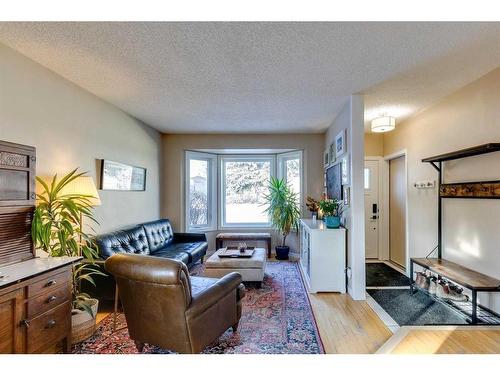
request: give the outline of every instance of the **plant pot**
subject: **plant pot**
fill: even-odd
[[[332,229],[341,227],[340,226],[340,217],[336,216],[325,216],[325,221],[326,227]]]
[[[98,299],[92,299],[90,300],[93,316],[86,311],[75,309],[72,310],[72,336],[71,340],[72,344],[76,344],[83,341],[87,339],[93,335],[96,329],[96,319],[98,308]]]
[[[289,250],[290,250],[289,246],[277,246],[275,247],[276,255],[276,259],[281,260],[288,260],[289,256]]]

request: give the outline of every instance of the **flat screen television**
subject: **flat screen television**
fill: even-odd
[[[342,182],[341,167],[341,163],[337,163],[326,170],[326,177],[327,199],[336,199],[340,201],[343,199],[342,194]]]

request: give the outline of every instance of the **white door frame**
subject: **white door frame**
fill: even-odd
[[[389,241],[389,187],[389,162],[394,159],[404,156],[405,158],[405,244],[406,274],[409,275],[409,216],[408,187],[408,159],[407,150],[404,149],[389,155],[388,155],[383,158],[383,170],[382,174],[384,183],[383,184],[383,208],[386,213],[383,223],[385,241],[385,245],[383,259],[389,261],[390,256],[389,249],[390,244]]]
[[[384,204],[384,194],[383,194],[385,177],[384,170],[384,166],[385,162],[383,156],[365,156],[364,161],[378,161],[378,207],[379,211],[378,216],[378,255],[377,259],[382,260],[388,259],[385,253],[386,251],[388,255],[388,251],[382,250],[388,248],[388,239],[385,235],[388,230],[389,229],[385,230],[385,222],[386,216],[386,212]]]

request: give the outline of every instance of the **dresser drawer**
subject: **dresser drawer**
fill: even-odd
[[[67,302],[31,320],[28,320],[27,335],[27,353],[36,353],[44,351],[48,347],[52,345],[56,342],[68,336],[71,328],[71,303]]]
[[[28,300],[27,305],[27,314],[28,320],[47,311],[63,303],[71,301],[71,293],[70,286],[67,282],[65,286],[60,286],[54,290],[51,289],[44,293],[32,298]]]
[[[54,272],[44,276],[43,278],[27,286],[27,294],[28,298],[44,293],[49,293],[58,288],[69,283],[70,281],[70,272],[69,268],[67,268],[62,270],[58,270]]]

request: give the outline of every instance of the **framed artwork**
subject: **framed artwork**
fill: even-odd
[[[335,149],[335,145],[333,142],[329,147],[329,164],[330,164],[334,163],[336,159]]]
[[[346,131],[345,129],[336,135],[334,144],[335,146],[335,154],[337,158],[342,155],[346,152]]]
[[[350,205],[350,187],[348,186],[344,186],[343,189],[343,203],[346,207]]]
[[[137,167],[103,159],[101,162],[101,168],[100,189],[105,190],[132,191],[145,191],[146,187],[146,169],[141,167]]]
[[[342,159],[341,163],[342,183],[342,185],[348,185],[350,182],[350,165],[349,161],[350,161],[349,155],[347,155]]]
[[[329,150],[325,150],[324,153],[324,168],[326,169],[330,163],[330,159]]]
[[[343,190],[342,192],[341,171],[341,163],[335,163],[326,170],[326,175],[327,199],[336,199],[342,202],[343,196],[342,197]]]

